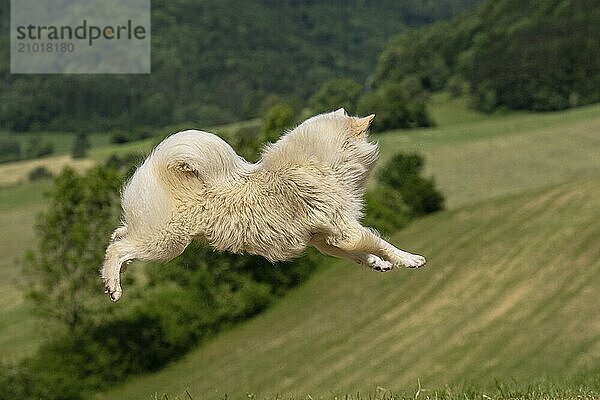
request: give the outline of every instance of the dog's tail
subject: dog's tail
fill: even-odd
[[[250,169],[251,165],[239,156],[235,152],[225,141],[215,135],[201,131],[193,130],[188,130],[171,135],[158,145],[149,158],[152,163],[153,169],[162,180],[171,183],[183,176],[193,176],[206,183],[217,179],[221,179],[245,172]]]

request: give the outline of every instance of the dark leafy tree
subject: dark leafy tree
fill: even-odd
[[[362,86],[352,79],[339,78],[341,79],[331,79],[322,84],[317,92],[308,99],[308,105],[313,113],[321,113],[329,111],[333,111],[340,108],[344,108],[349,114],[355,114],[359,97],[362,91]]]
[[[294,120],[294,109],[288,103],[280,103],[273,106],[268,110],[263,118],[263,128],[262,139],[265,141],[276,141],[285,130],[292,127]]]
[[[57,177],[49,194],[49,208],[40,215],[36,226],[37,246],[35,250],[28,253],[24,263],[29,283],[29,295],[36,304],[36,308],[43,315],[61,323],[71,331],[86,323],[95,314],[91,312],[102,287],[98,272],[110,234],[118,219],[118,196],[121,179],[115,170],[97,166],[82,176],[69,168]]]
[[[426,28],[404,33],[391,40],[382,53],[374,78],[375,87],[388,82],[399,81],[410,75],[416,75],[427,90],[439,90],[447,86],[450,91],[457,88],[457,81],[450,82],[451,77],[461,76],[469,82],[473,96],[473,106],[484,111],[492,111],[498,108],[523,109],[542,111],[557,110],[600,101],[600,53],[596,42],[589,39],[596,36],[600,20],[600,8],[592,1],[560,0],[545,0],[533,3],[514,0],[487,1],[474,12],[465,15],[451,22],[440,22]]]
[[[45,167],[44,166],[40,166],[35,168],[28,173],[28,177],[29,181],[35,181],[50,178],[52,177],[52,173]]]
[[[84,133],[76,134],[75,140],[73,144],[72,151],[72,157],[76,159],[81,158],[85,158],[89,149],[91,146],[88,136]]]
[[[374,132],[379,132],[392,129],[409,128],[428,126],[432,126],[432,121],[427,111],[425,100],[426,98],[417,80],[408,77],[402,82],[387,82],[383,84],[374,91],[364,94],[361,98],[358,105],[358,113],[361,115],[376,113],[376,117],[371,128]]]
[[[424,158],[416,153],[410,154],[405,154],[399,153],[394,156],[379,170],[378,179],[383,185],[396,190],[400,193],[403,200],[410,210],[411,215],[418,216],[441,210],[444,206],[444,197],[435,187],[433,179],[425,178],[421,176],[424,164]]]

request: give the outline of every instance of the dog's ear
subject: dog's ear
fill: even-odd
[[[344,108],[341,108],[335,111],[334,112],[335,115],[347,116],[347,114]]]
[[[358,137],[362,137],[366,136],[368,130],[376,114],[372,114],[362,118],[353,117],[351,121],[351,132],[353,136]]]

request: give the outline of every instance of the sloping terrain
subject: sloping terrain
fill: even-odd
[[[371,272],[342,261],[335,262],[263,315],[212,340],[161,372],[140,378],[100,398],[138,399],[149,398],[155,393],[183,394],[186,389],[196,398],[211,398],[227,394],[237,399],[249,392],[260,395],[352,393],[374,391],[377,385],[394,391],[416,386],[417,378],[426,386],[469,381],[484,385],[494,385],[494,379],[525,381],[542,377],[558,378],[588,372],[600,364],[600,324],[597,295],[600,291],[600,225],[599,178],[582,180],[440,213],[416,222],[392,238],[394,243],[428,256],[428,267],[418,270],[397,270],[383,274]]]
[[[596,175],[600,169],[600,159],[597,155],[600,148],[600,106],[591,106],[563,112],[544,114],[521,113],[485,117],[467,110],[461,101],[436,98],[431,109],[439,128],[391,132],[375,137],[381,144],[381,164],[397,151],[417,151],[425,155],[427,173],[433,175],[446,198],[448,207],[455,208],[510,194],[546,187],[551,185]],[[37,214],[44,208],[42,193],[48,188],[48,181],[0,188],[0,225],[4,228],[0,234],[0,271],[4,278],[0,283],[0,359],[11,360],[23,357],[36,348],[44,331],[37,326],[19,288],[21,269],[16,261],[26,250],[34,247],[33,225]],[[96,148],[91,153],[91,159],[98,161],[115,152],[123,154],[133,151],[150,150],[154,139],[144,141]],[[28,163],[3,164],[1,172]],[[51,157],[45,161],[58,159]]]

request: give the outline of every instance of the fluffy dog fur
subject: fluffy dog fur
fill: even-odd
[[[130,260],[169,260],[179,255],[192,240],[206,241],[218,250],[262,255],[271,262],[289,259],[300,255],[307,245],[313,245],[324,254],[346,258],[380,271],[386,271],[395,266],[419,267],[425,264],[425,258],[399,250],[379,237],[376,232],[360,225],[364,183],[378,156],[377,146],[367,140],[367,132],[374,115],[363,118],[351,117],[341,110],[312,117],[265,148],[258,164],[247,163],[222,139],[210,133],[192,130],[176,133],[162,141],[138,169],[122,191],[123,223],[112,234],[101,273],[107,292],[115,302],[121,297],[120,274]]]

